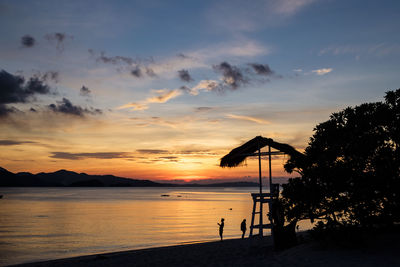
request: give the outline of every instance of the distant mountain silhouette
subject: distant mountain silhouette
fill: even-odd
[[[159,183],[148,180],[142,180],[119,177],[112,175],[89,175],[85,173],[77,173],[72,171],[62,170],[50,173],[46,173],[42,172],[37,174],[26,172],[13,173],[5,169],[0,167],[0,187],[179,187],[257,187],[258,183],[248,182],[233,182],[221,183],[201,184],[191,183],[183,184]]]
[[[34,174],[27,172],[22,172],[15,174],[5,169],[0,167],[0,186],[7,187],[19,187],[23,186],[30,187],[52,187],[85,186],[96,186],[121,187],[125,186],[130,187],[140,187],[169,186],[147,180],[141,180],[118,177],[111,175],[91,175],[64,170],[60,170],[52,173],[43,173]]]

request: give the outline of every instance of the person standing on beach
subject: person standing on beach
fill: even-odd
[[[221,223],[217,223],[219,226],[219,234],[222,242],[223,238],[223,234],[224,222],[224,218],[221,218]]]
[[[243,219],[242,223],[241,224],[242,238],[243,239],[244,239],[245,233],[247,229],[246,224],[246,219]]]

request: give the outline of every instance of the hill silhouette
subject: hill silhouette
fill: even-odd
[[[91,175],[84,173],[78,173],[66,170],[59,170],[55,172],[47,173],[42,172],[37,174],[26,172],[13,173],[5,169],[0,167],[0,187],[257,187],[259,183],[247,182],[230,182],[205,184],[191,183],[182,184],[164,183],[160,183],[148,180],[135,179],[119,177],[112,175]]]

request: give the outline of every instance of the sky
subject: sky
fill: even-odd
[[[64,169],[91,174],[109,174],[140,179],[185,181],[223,179],[250,180],[258,176],[258,162],[250,158],[244,166],[232,169],[219,167],[219,160],[232,149],[259,135],[289,144],[301,151],[306,147],[316,125],[329,119],[329,115],[346,107],[368,102],[382,101],[386,91],[400,88],[400,1],[339,0],[169,1],[164,0],[112,1],[38,1],[0,0],[0,166],[14,172],[50,172]],[[287,156],[273,158],[273,177],[290,177],[282,168]],[[263,160],[263,175],[267,174],[267,161]]]

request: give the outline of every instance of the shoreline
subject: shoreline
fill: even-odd
[[[323,266],[368,266],[400,266],[400,241],[400,233],[394,232],[379,235],[370,239],[356,247],[341,247],[323,244],[308,239],[298,245],[284,251],[275,251],[272,245],[272,240],[269,235],[263,238],[229,239],[222,241],[215,241],[160,247],[89,255],[46,261],[21,264],[11,266],[35,267],[68,266],[119,266],[123,267],[132,266],[150,266],[154,267],[161,266],[271,266],[308,266],[312,267]]]
[[[236,253],[236,258],[240,258],[249,252],[251,248],[264,248],[268,251],[273,251],[272,241],[271,236],[266,236],[262,239],[255,238],[235,239],[228,239],[221,241],[195,241],[176,245],[138,249],[124,251],[94,254],[81,256],[35,262],[18,264],[9,266],[37,267],[54,266],[147,266],[182,266],[182,264],[186,266],[205,266],[216,260],[217,262],[229,259]]]

